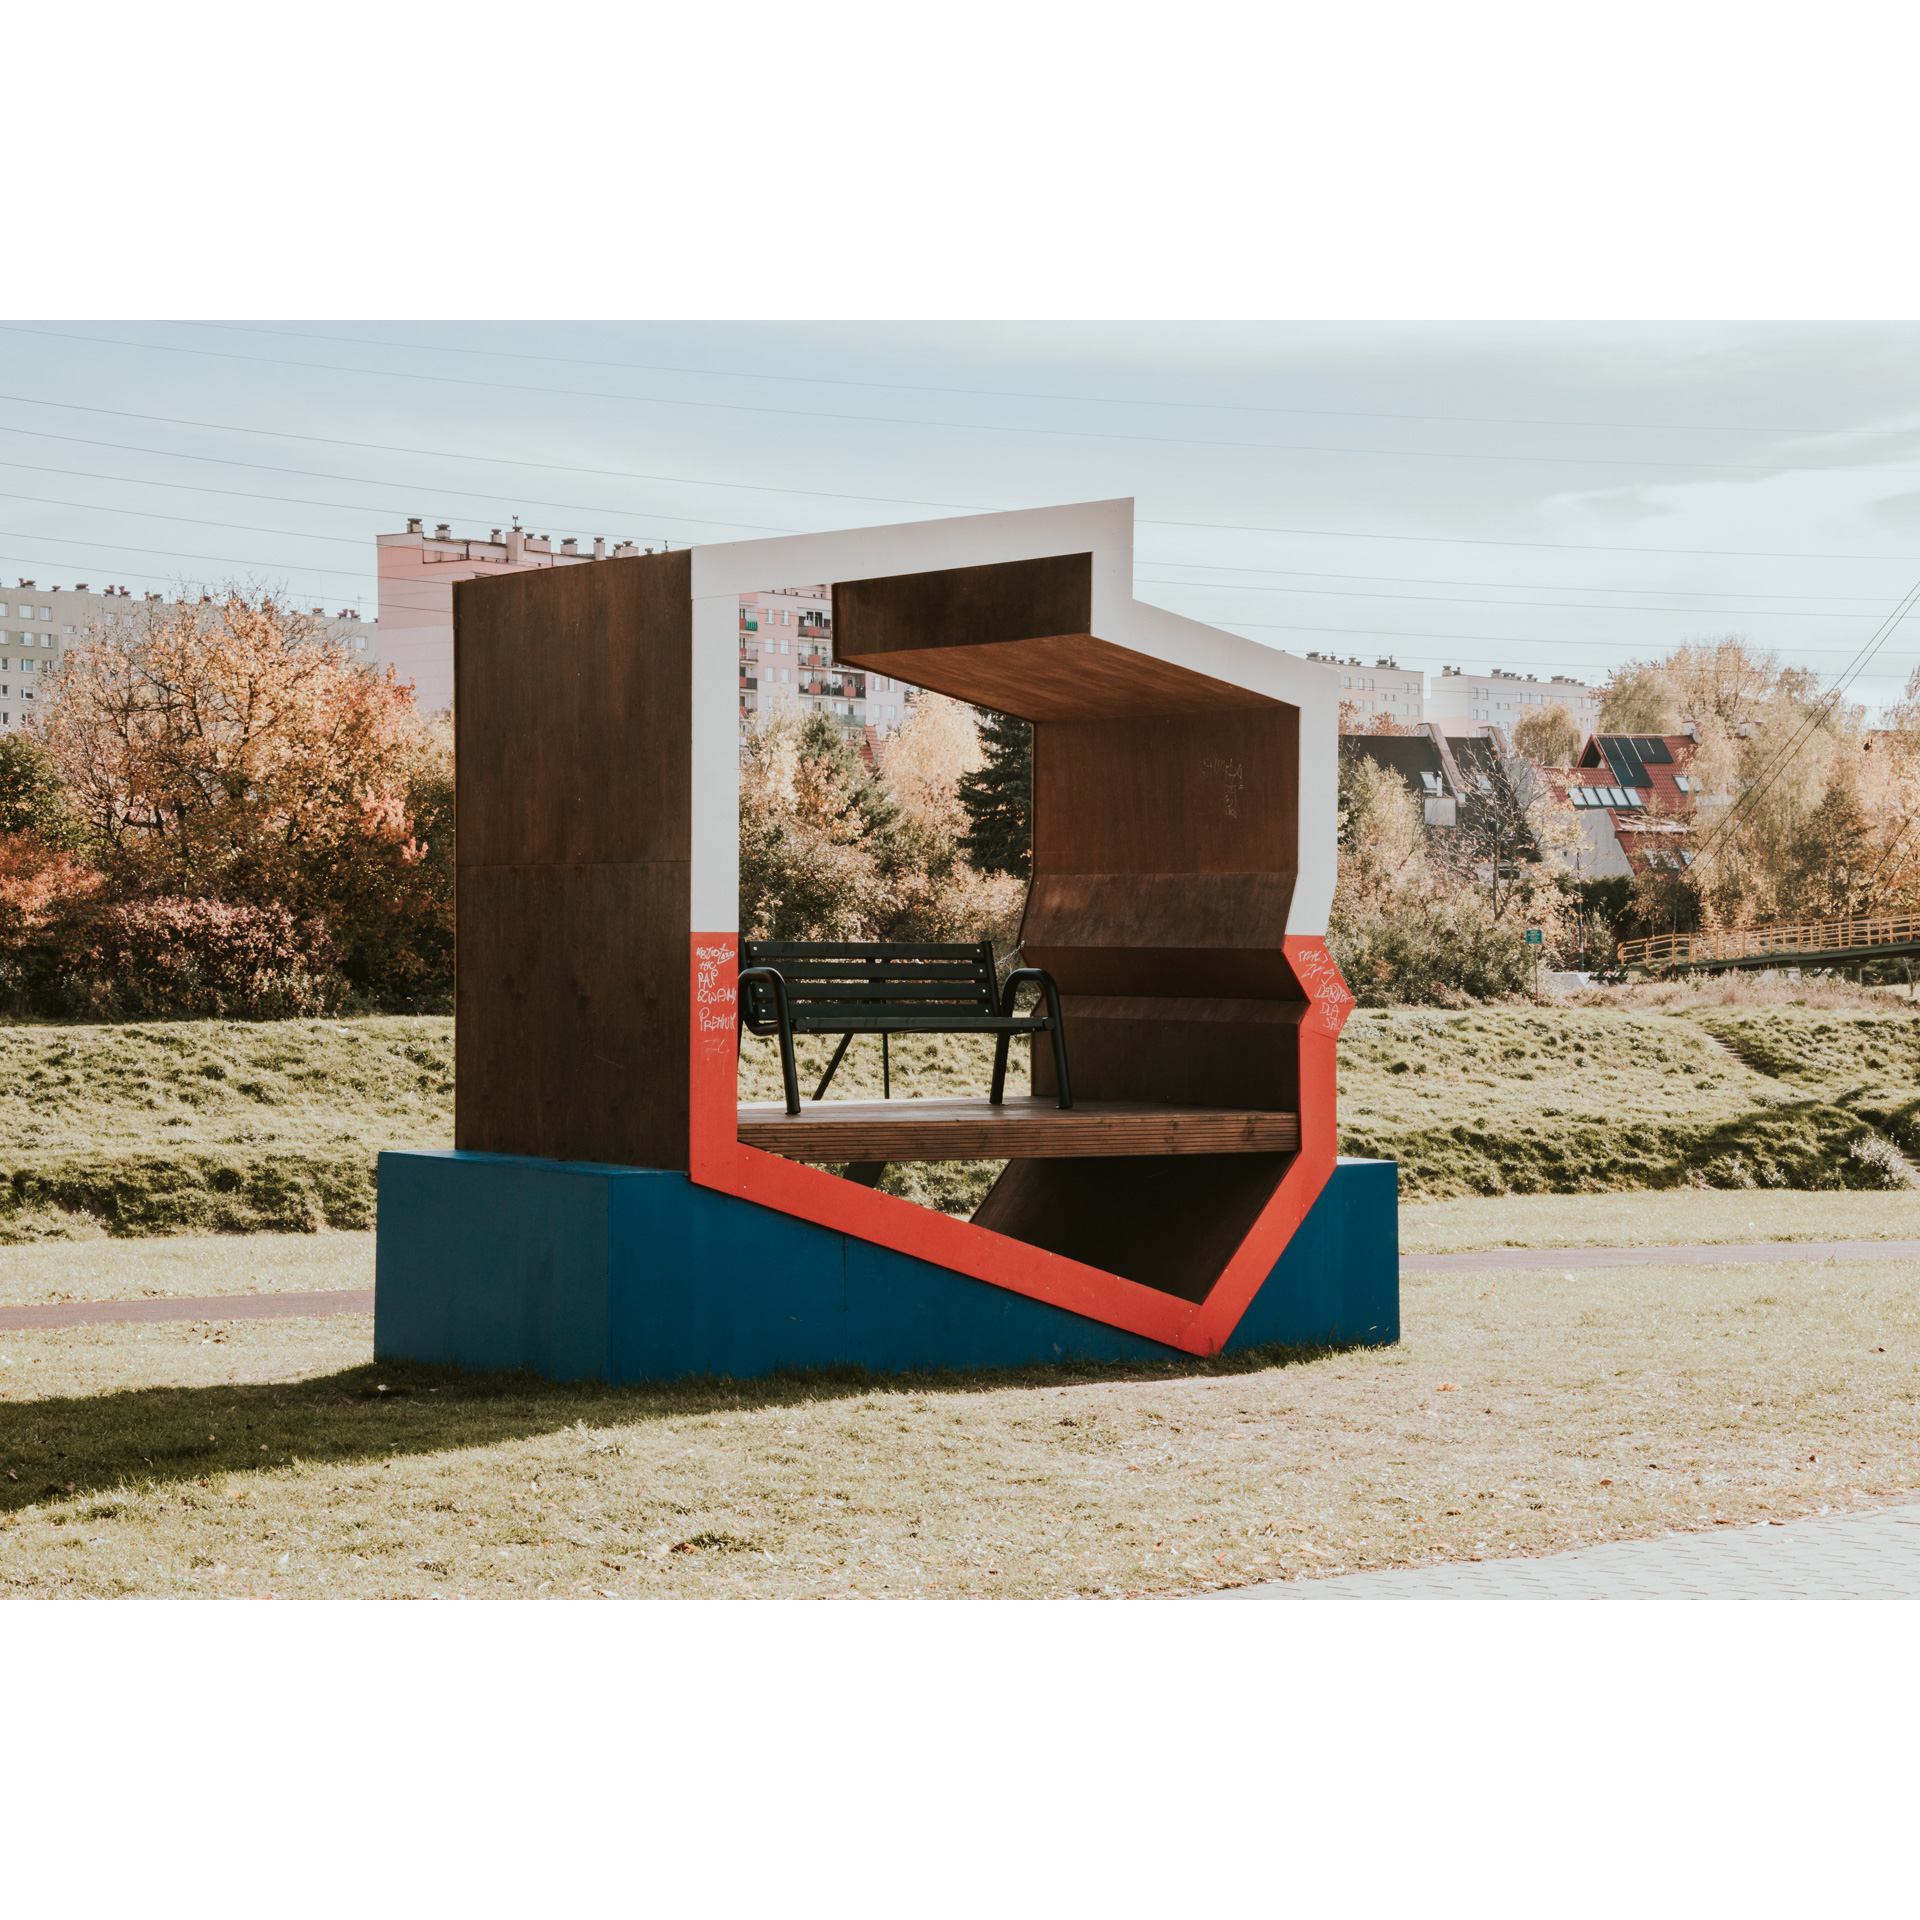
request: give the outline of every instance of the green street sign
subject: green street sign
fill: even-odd
[[[1526,932],[1525,939],[1528,945],[1543,945],[1543,930],[1539,928],[1529,928]]]

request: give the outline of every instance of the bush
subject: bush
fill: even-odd
[[[252,905],[201,899],[165,899],[115,903],[67,923],[41,967],[41,1010],[95,1018],[170,1016],[273,1019],[335,1013],[346,999],[348,984],[337,969],[323,922],[300,923],[280,904]]]
[[[1405,902],[1336,920],[1328,931],[1328,947],[1360,1006],[1401,1004],[1461,1006],[1471,1001],[1530,992],[1534,968],[1520,925],[1496,921],[1481,896],[1465,890],[1451,898]]]

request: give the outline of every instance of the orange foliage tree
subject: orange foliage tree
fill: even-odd
[[[95,860],[121,897],[212,899],[278,906],[315,929],[357,987],[382,995],[444,993],[451,982],[451,735],[420,717],[410,688],[357,662],[347,648],[271,594],[233,590],[195,604],[149,604],[143,620],[97,629],[66,655],[41,736]]]

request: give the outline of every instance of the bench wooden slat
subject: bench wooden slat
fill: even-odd
[[[809,961],[867,960],[882,963],[907,960],[977,961],[982,947],[971,943],[928,945],[899,944],[754,941],[749,943],[758,957],[756,964],[772,964],[781,958],[799,958]]]
[[[791,1011],[795,1032],[915,1032],[890,1015],[829,1012],[806,1018],[796,1009]],[[1046,1032],[1047,1024],[1044,1020],[1021,1016],[955,1016],[946,1016],[931,1030],[941,1032]]]
[[[1299,1146],[1299,1120],[1295,1113],[1152,1106],[1138,1103],[1094,1102],[1063,1111],[1047,1100],[1011,1096],[997,1109],[983,1100],[826,1101],[804,1104],[800,1115],[790,1117],[779,1104],[743,1104],[738,1110],[738,1138],[744,1144],[799,1160],[830,1163],[1296,1152]]]
[[[978,1003],[983,997],[974,983],[944,983],[913,981],[857,982],[795,981],[787,980],[787,996],[790,1005],[797,1006],[813,1001],[860,999],[887,1002],[897,1000],[916,1005],[924,1003]]]

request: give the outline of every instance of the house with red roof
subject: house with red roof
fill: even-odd
[[[1603,878],[1611,875],[1682,871],[1692,864],[1691,840],[1702,789],[1692,771],[1698,744],[1691,734],[1641,735],[1591,734],[1572,769],[1553,777],[1580,820],[1591,856],[1580,861],[1584,878]]]

